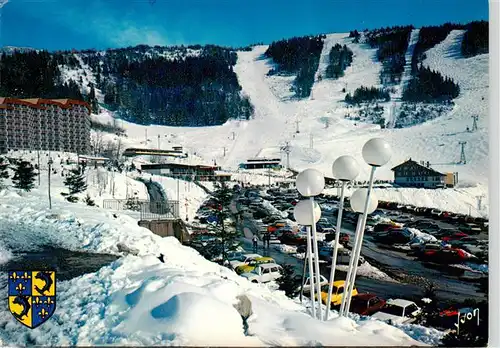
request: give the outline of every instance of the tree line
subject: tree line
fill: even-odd
[[[264,54],[267,58],[272,58],[277,67],[269,71],[269,75],[276,74],[297,74],[293,83],[292,90],[295,94],[297,98],[304,98],[310,96],[311,90],[314,83],[315,74],[319,65],[319,61],[323,47],[323,42],[325,35],[314,36],[294,37],[289,39],[272,42]]]
[[[464,57],[471,57],[480,54],[489,53],[489,25],[487,21],[474,21],[467,24],[466,27],[467,31],[465,33],[461,45],[461,52]]]
[[[329,53],[329,63],[326,69],[325,76],[327,78],[332,78],[336,79],[340,77],[344,76],[344,72],[346,68],[350,66],[353,60],[353,52],[345,45],[335,44],[331,49]]]
[[[430,68],[421,66],[416,71],[413,78],[410,81],[407,87],[403,92],[402,98],[404,101],[419,102],[444,102],[456,98],[460,93],[460,86],[450,78],[442,75],[437,71],[431,70]]]
[[[412,72],[415,72],[418,64],[422,62],[425,58],[425,52],[441,42],[447,37],[452,30],[456,30],[463,29],[465,25],[459,24],[450,23],[446,23],[439,26],[427,26],[420,28],[419,34],[419,38],[415,46],[413,55],[412,60]]]
[[[0,63],[0,73],[2,77],[2,84],[0,88],[2,95],[20,98],[36,97],[51,98],[67,98],[88,101],[94,113],[99,112],[99,104],[96,97],[96,88],[104,92],[104,106],[118,112],[119,116],[134,123],[145,124],[158,124],[178,126],[202,126],[222,124],[230,118],[238,118],[249,119],[253,113],[253,107],[248,98],[243,95],[233,67],[236,63],[237,55],[233,50],[212,45],[183,47],[179,50],[159,47],[157,52],[149,46],[141,45],[133,48],[117,49],[100,52],[96,50],[47,52],[16,52],[8,55],[4,54]],[[84,68],[76,55],[91,69],[87,72],[95,77],[95,84],[85,85],[82,75],[76,80],[63,81],[61,69],[65,68],[72,69]]]
[[[352,96],[349,92],[345,98],[345,102],[351,104],[359,104],[363,102],[382,101],[390,101],[390,96],[388,92],[382,89],[374,87],[369,87],[361,86],[355,90]]]
[[[64,81],[56,60],[51,54],[45,51],[36,51],[18,52],[16,51],[11,54],[2,53],[0,64],[0,75],[2,79],[0,86],[0,95],[7,97],[20,98],[46,98],[50,99],[65,98],[80,100],[85,100],[76,81],[71,79]]]
[[[408,45],[411,32],[414,27],[412,25],[408,26],[399,26],[389,27],[371,30],[365,32],[366,42],[373,48],[378,48],[377,53],[377,59],[382,63],[383,67],[381,73],[381,82],[386,85],[390,85],[399,83],[406,63],[405,56]]]

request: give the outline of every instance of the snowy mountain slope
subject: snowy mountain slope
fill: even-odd
[[[56,313],[48,322],[33,331],[17,323],[5,306],[0,308],[0,345],[25,345],[28,339],[37,344],[66,345],[101,345],[105,344],[136,345],[168,344],[175,345],[292,346],[316,345],[424,345],[407,336],[402,330],[371,319],[338,319],[334,313],[329,322],[318,322],[310,318],[304,306],[287,298],[282,292],[274,292],[266,287],[251,283],[228,269],[206,260],[194,250],[180,245],[174,237],[162,238],[137,225],[136,220],[119,212],[115,218],[110,212],[82,205],[67,205],[55,202],[52,210],[48,210],[36,194],[25,197],[3,190],[0,195],[0,220],[12,227],[7,234],[0,236],[21,245],[36,247],[38,243],[78,250],[119,254],[116,244],[121,243],[138,252],[138,256],[128,255],[94,273],[58,283],[58,301]],[[252,314],[248,319],[248,337],[244,333],[241,317],[234,307],[238,295],[245,295],[251,300]],[[415,326],[402,329],[411,333],[413,338],[435,343],[437,333],[427,329],[415,331]],[[161,263],[156,257],[160,253],[165,254],[165,263]],[[5,284],[5,273],[1,273],[0,283]]]
[[[345,71],[345,76],[336,80],[322,79],[313,85],[313,97],[308,100],[284,101],[275,95],[275,89],[280,86],[275,77],[266,75],[273,63],[261,57],[267,46],[257,46],[251,51],[238,53],[238,60],[234,69],[245,94],[249,97],[255,108],[255,119],[247,121],[230,121],[220,126],[199,128],[152,126],[141,126],[123,122],[129,136],[122,141],[127,146],[143,146],[146,128],[149,140],[147,147],[157,147],[157,135],[161,136],[162,148],[170,147],[164,140],[167,134],[174,135],[175,142],[186,147],[190,153],[194,153],[209,164],[214,162],[228,169],[236,169],[239,163],[257,155],[262,156],[284,158],[280,148],[286,141],[290,141],[292,151],[290,155],[291,167],[297,170],[313,167],[331,177],[331,165],[338,156],[349,154],[357,159],[361,167],[361,173],[357,180],[368,180],[369,168],[360,156],[363,144],[372,137],[384,137],[393,148],[393,156],[388,164],[377,170],[376,179],[393,180],[391,168],[410,158],[419,161],[429,161],[434,169],[443,172],[458,172],[461,188],[448,190],[444,197],[459,191],[457,198],[467,192],[469,198],[458,211],[468,213],[471,203],[475,209],[476,196],[484,195],[487,202],[488,143],[487,118],[488,55],[481,55],[466,59],[462,58],[458,49],[460,32],[454,31],[443,42],[426,52],[427,58],[424,63],[455,79],[462,86],[461,95],[455,100],[456,106],[450,114],[409,128],[397,129],[380,129],[379,125],[367,124],[344,119],[349,109],[343,101],[345,94],[340,91],[347,86],[348,93],[361,86],[379,86],[379,76],[381,65],[375,58],[376,49],[369,49],[365,44],[353,44],[346,33],[328,35],[325,42],[327,48],[337,43],[345,44],[354,52],[353,63]],[[421,201],[428,201],[429,190],[398,189],[396,192],[411,192],[402,196],[423,195]],[[479,131],[466,134],[465,128],[472,125],[471,115],[480,114]],[[463,140],[468,141],[466,148],[467,164],[456,165],[460,158],[459,142]],[[323,69],[328,49],[324,48],[319,69]],[[281,89],[287,90],[287,84],[282,82]],[[487,214],[487,205],[483,205],[484,210],[481,214]],[[400,193],[395,193],[393,197],[402,197]],[[297,121],[300,133],[296,133]]]
[[[78,68],[72,68],[65,65],[60,65],[58,66],[61,72],[61,78],[64,82],[68,82],[70,79],[76,82],[80,85],[81,92],[87,96],[90,92],[90,84],[96,85],[96,78],[92,70],[89,65],[84,62],[82,58],[79,54],[72,54],[76,58],[80,65]],[[98,102],[102,103],[104,99],[104,96],[100,90],[95,87],[95,92]],[[81,77],[82,82],[78,81]]]

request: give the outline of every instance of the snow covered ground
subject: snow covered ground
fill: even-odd
[[[280,149],[289,140],[291,149],[290,157],[291,167],[299,171],[311,167],[321,171],[327,176],[331,176],[331,165],[338,156],[350,154],[358,160],[362,171],[357,180],[368,180],[369,166],[364,164],[361,155],[362,145],[371,137],[382,137],[387,140],[393,149],[393,156],[388,164],[377,170],[376,179],[393,180],[391,168],[408,159],[429,161],[433,168],[441,172],[458,172],[460,184],[458,188],[445,190],[397,189],[381,193],[380,198],[405,203],[429,206],[451,211],[481,215],[488,215],[488,128],[488,53],[465,59],[461,55],[459,49],[462,31],[453,31],[443,42],[426,52],[425,64],[453,78],[461,86],[461,94],[455,101],[455,106],[450,113],[419,125],[402,129],[380,129],[379,125],[367,124],[344,119],[349,109],[343,101],[345,94],[342,89],[351,93],[361,85],[380,87],[379,77],[381,65],[375,58],[376,49],[370,49],[367,45],[352,43],[347,34],[331,34],[326,37],[317,75],[325,68],[330,47],[337,43],[347,45],[354,53],[353,62],[345,71],[345,76],[335,80],[324,78],[313,85],[312,97],[306,100],[291,100],[283,97],[289,86],[289,81],[281,77],[265,75],[273,65],[271,61],[261,58],[268,46],[257,46],[251,51],[238,53],[238,60],[234,70],[243,89],[255,107],[255,118],[249,121],[231,120],[220,126],[195,128],[187,127],[143,126],[120,121],[128,135],[121,138],[124,147],[146,146],[152,148],[158,147],[158,135],[161,148],[168,148],[174,145],[182,145],[190,155],[187,162],[221,165],[225,169],[236,170],[239,164],[249,158],[257,156],[282,158],[285,165],[285,155]],[[459,141],[467,141],[466,150],[467,164],[456,164],[460,156]],[[479,115],[478,131],[469,133],[465,132],[465,128],[472,125],[471,115]],[[477,199],[480,195],[484,197],[481,211],[477,211]],[[266,184],[265,178],[259,176],[247,177],[249,181],[254,179]],[[103,112],[102,119],[104,123],[110,122],[109,113]],[[383,105],[387,112],[391,105]],[[298,126],[300,133],[295,133]]]
[[[111,213],[98,208],[81,205],[69,205],[57,200],[50,211],[36,193],[21,196],[10,190],[2,190],[0,194],[0,221],[12,228],[0,236],[20,245],[44,244],[76,250],[119,254],[116,244],[121,243],[138,251],[138,256],[128,255],[94,273],[58,283],[58,301],[56,313],[48,322],[33,331],[17,323],[5,307],[0,307],[0,345],[24,345],[28,341],[35,344],[68,345],[93,345],[106,344],[149,345],[153,344],[246,346],[283,345],[303,346],[308,345],[422,345],[400,330],[375,320],[358,320],[334,318],[327,322],[317,322],[308,315],[304,306],[265,286],[253,284],[229,270],[206,260],[191,248],[182,246],[172,237],[162,238],[137,225],[133,218],[122,214],[113,217]],[[240,294],[247,296],[251,303],[251,314],[248,319],[248,335],[245,335],[241,316],[234,307]],[[165,263],[161,263],[156,257],[162,252],[165,256]],[[417,335],[412,335],[415,339],[430,340],[428,336],[421,338]]]

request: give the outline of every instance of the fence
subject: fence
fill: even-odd
[[[154,201],[134,199],[124,200],[126,199],[107,199],[103,201],[103,208],[115,210],[128,210],[140,212],[140,220],[167,220],[178,219],[180,215],[179,206],[179,202],[174,200],[162,201]]]
[[[180,215],[179,208],[179,201],[172,201],[157,201],[149,202],[145,204],[141,204],[140,209],[141,220],[165,220],[178,219]]]

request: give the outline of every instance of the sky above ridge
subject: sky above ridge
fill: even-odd
[[[262,42],[267,43],[288,37],[322,33],[345,32],[356,29],[375,28],[396,25],[412,24],[417,27],[452,22],[466,23],[475,20],[488,20],[488,0],[251,0],[46,0],[0,0],[0,46],[30,47],[50,50],[95,48],[100,49],[123,47],[144,44],[150,45],[213,44],[236,47]]]

